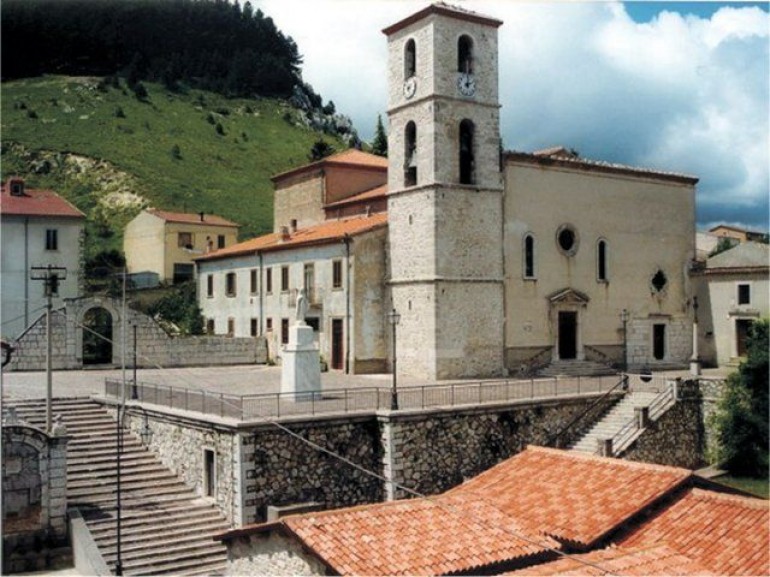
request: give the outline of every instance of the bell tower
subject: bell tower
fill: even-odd
[[[503,22],[443,3],[432,5],[383,30],[388,40],[388,82],[389,150],[388,180],[389,246],[393,305],[401,316],[397,347],[400,372],[429,379],[496,376],[503,370],[503,261],[502,238],[503,191],[500,161],[497,30]]]

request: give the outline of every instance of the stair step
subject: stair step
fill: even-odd
[[[224,563],[226,560],[226,549],[224,545],[212,541],[211,544],[204,547],[196,546],[181,548],[172,548],[161,553],[151,557],[141,556],[136,559],[123,557],[123,568],[130,570],[140,569],[149,571],[153,574],[171,570],[179,574],[180,563],[179,553],[184,552],[185,556],[189,563],[194,564],[194,560],[202,558],[213,557],[221,558]],[[104,557],[108,562],[113,561],[114,555],[109,555]]]
[[[188,548],[196,543],[206,545],[213,543],[209,535],[224,531],[230,528],[225,523],[220,522],[216,523],[202,524],[200,530],[196,531],[194,527],[189,527],[182,531],[168,531],[165,527],[151,531],[146,530],[127,534],[121,534],[121,551],[127,555],[132,553],[136,559],[142,555],[152,556],[157,554],[157,548],[170,552],[174,547],[183,548]],[[111,538],[101,538],[95,539],[100,551],[106,557],[115,555],[117,550],[117,539],[115,535]]]
[[[199,513],[186,516],[172,517],[164,515],[163,529],[170,532],[190,528],[197,528],[214,524],[225,526],[225,530],[229,527],[223,520],[218,511],[211,510],[208,515]],[[156,516],[139,518],[126,518],[122,515],[121,524],[122,535],[130,535],[141,532],[143,533],[152,528],[157,520]],[[115,518],[98,526],[90,526],[91,533],[97,541],[109,544],[111,540],[116,540],[116,527]]]

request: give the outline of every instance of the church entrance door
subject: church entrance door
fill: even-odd
[[[577,312],[573,311],[560,311],[558,314],[558,352],[560,360],[569,360],[576,359],[577,355]]]

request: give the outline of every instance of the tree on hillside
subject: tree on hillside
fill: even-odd
[[[374,138],[372,142],[372,153],[380,156],[387,157],[388,153],[388,145],[387,136],[385,132],[381,117],[382,116],[378,114],[376,129]]]
[[[314,143],[311,149],[309,156],[309,160],[314,161],[312,162],[318,161],[328,156],[329,156],[335,152],[334,148],[322,139],[320,139]]]
[[[768,477],[768,453],[769,385],[768,362],[770,342],[768,335],[770,321],[764,319],[753,323],[750,329],[747,344],[747,359],[741,363],[738,371],[731,374],[726,381],[726,390],[711,420],[717,431],[717,461],[733,474]]]

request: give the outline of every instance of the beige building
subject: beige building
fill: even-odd
[[[378,306],[361,306],[350,327],[366,326],[366,331],[351,328],[349,348],[358,348],[358,338],[377,338],[384,348],[391,328],[384,312],[394,309],[400,316],[396,346],[399,372],[424,379],[498,376],[550,368],[553,372],[610,370],[628,364],[631,369],[685,367],[692,352],[692,295],[688,272],[695,255],[695,177],[588,160],[562,147],[529,154],[500,151],[497,36],[501,21],[443,4],[435,4],[385,29],[388,43],[389,154],[386,173],[383,160],[354,150],[275,176],[275,232],[289,241],[323,223],[387,210],[387,237],[382,246],[372,242],[367,249],[383,251],[375,260],[384,264],[355,279],[371,289],[368,302]],[[271,257],[276,268],[317,258],[285,250]],[[201,305],[213,319],[222,316],[223,304],[201,298]],[[225,253],[216,253],[199,260],[202,275]],[[354,370],[381,367],[384,363],[358,363]],[[236,334],[241,313],[233,313]],[[290,316],[288,300],[280,316]],[[362,293],[348,293],[353,304]],[[242,265],[230,263],[222,273]]]
[[[218,216],[201,213],[194,214],[173,212],[150,209],[142,212],[127,225],[124,232],[124,248],[129,274],[155,272],[161,281],[177,283],[192,279],[194,275],[194,267],[193,258],[213,251],[231,246],[237,242],[238,225]]]
[[[692,274],[699,305],[698,326],[699,355],[705,366],[720,366],[736,364],[746,353],[746,338],[751,324],[761,318],[767,318],[770,314],[770,245],[747,241],[709,258],[703,266]]]

